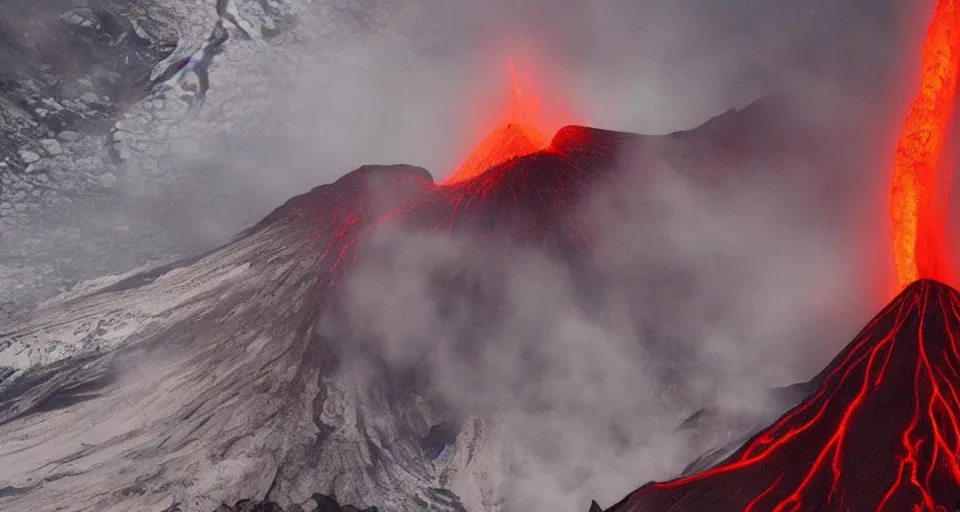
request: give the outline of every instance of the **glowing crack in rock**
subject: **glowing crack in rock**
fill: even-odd
[[[720,464],[698,474],[666,482],[644,486],[613,507],[608,512],[689,511],[712,510],[766,512],[822,510],[932,511],[953,512],[960,502],[960,341],[960,292],[936,281],[923,280],[913,283],[867,325],[822,373],[805,385],[814,392],[770,426],[753,437]]]

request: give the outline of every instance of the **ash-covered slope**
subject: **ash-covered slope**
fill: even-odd
[[[291,201],[241,239],[188,265],[122,281],[96,294],[50,308],[33,324],[18,326],[3,335],[2,361],[7,368],[2,385],[3,442],[1,479],[5,484],[3,510],[31,510],[60,507],[72,510],[162,510],[176,501],[190,510],[212,510],[222,501],[265,492],[275,477],[283,483],[284,491],[309,497],[317,487],[353,500],[392,502],[380,494],[388,488],[410,500],[418,489],[405,489],[405,483],[427,480],[429,459],[422,456],[418,435],[407,430],[429,424],[429,411],[405,398],[382,395],[397,387],[388,381],[378,389],[362,389],[335,376],[333,344],[314,328],[343,274],[335,271],[358,235],[377,215],[367,204],[370,189],[385,185],[397,199],[429,182],[424,170],[399,166],[361,169]],[[326,467],[327,482],[306,467]],[[376,464],[388,449],[390,464]]]
[[[608,510],[614,512],[692,511],[871,510],[956,510],[960,502],[960,353],[957,336],[960,331],[960,292],[934,281],[916,281],[887,306],[823,372],[802,387],[814,390],[808,397],[718,465],[698,474],[672,481],[645,486]]]
[[[751,162],[773,163],[799,151],[797,133],[780,133],[787,120],[782,101],[767,100],[722,116],[696,130],[662,137],[650,137],[579,127],[561,129],[548,150],[507,162],[474,179],[448,186],[434,184],[426,170],[407,166],[368,166],[290,200],[233,242],[206,255],[117,281],[91,294],[62,300],[36,313],[29,322],[0,329],[0,509],[163,510],[175,504],[184,510],[213,510],[222,502],[268,497],[284,506],[306,503],[316,492],[334,496],[338,501],[390,511],[427,510],[504,510],[509,471],[496,437],[496,417],[457,417],[434,394],[417,366],[393,367],[373,349],[378,346],[343,322],[338,308],[342,290],[376,230],[398,228],[408,232],[450,232],[482,238],[506,253],[518,243],[544,249],[566,261],[588,282],[597,274],[590,264],[590,232],[584,230],[583,199],[629,173],[643,173],[649,164],[668,161],[695,175],[705,160],[715,169],[732,168]]]

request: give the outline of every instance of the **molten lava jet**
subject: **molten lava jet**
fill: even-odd
[[[960,504],[960,303],[960,293],[936,281],[923,280],[909,286],[869,324],[823,372],[807,384],[817,390],[766,430],[760,432],[721,464],[702,473],[669,482],[646,485],[609,510],[613,512],[688,511],[713,510],[767,512],[827,510],[876,511],[955,511]]]
[[[923,46],[921,88],[911,106],[896,149],[890,200],[895,260],[901,292],[818,377],[797,387],[812,392],[799,404],[716,465],[700,473],[667,482],[646,484],[612,508],[608,512],[697,511],[797,511],[822,510],[955,511],[960,507],[960,293],[939,281],[949,280],[946,235],[945,175],[941,175],[942,156],[956,105],[960,67],[960,0],[938,0]]]
[[[524,90],[520,83],[515,64],[511,61],[509,65],[511,81],[511,94],[510,103],[500,123],[466,158],[457,170],[446,180],[445,184],[451,185],[463,182],[479,176],[489,169],[517,157],[525,156],[546,148],[549,144],[551,138],[537,126],[540,109],[539,98],[528,90]]]
[[[921,88],[911,106],[896,149],[893,180],[890,196],[890,210],[893,226],[894,254],[900,289],[919,278],[947,280],[947,266],[944,191],[938,189],[938,184],[945,182],[938,175],[945,142],[956,103],[958,76],[960,72],[960,0],[938,0],[933,19],[928,29],[923,47]]]

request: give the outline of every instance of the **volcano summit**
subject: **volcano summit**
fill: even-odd
[[[830,134],[800,122],[788,99],[777,97],[726,113],[693,130],[657,137],[571,126],[559,130],[546,147],[445,184],[436,184],[425,169],[405,165],[364,167],[288,201],[229,244],[201,256],[137,274],[102,280],[51,302],[24,322],[0,328],[0,507],[4,510],[213,510],[222,502],[265,497],[295,511],[319,493],[383,511],[501,511],[524,490],[513,488],[514,454],[528,452],[545,461],[559,452],[552,446],[512,446],[499,421],[504,411],[476,398],[484,386],[506,382],[504,395],[524,400],[524,411],[558,411],[538,384],[551,378],[579,386],[597,378],[595,371],[578,374],[574,363],[604,349],[590,329],[574,330],[578,359],[547,343],[555,318],[533,323],[540,305],[570,295],[568,309],[587,319],[610,316],[602,295],[612,282],[622,291],[611,303],[629,305],[664,289],[676,293],[689,278],[662,260],[656,287],[642,285],[649,276],[611,273],[610,262],[623,255],[600,244],[611,225],[590,207],[597,196],[632,227],[648,222],[623,183],[641,184],[665,167],[721,196],[774,170],[814,161],[829,180],[820,145]],[[695,510],[705,502],[688,497],[718,493],[737,508],[745,495],[724,492],[726,482],[771,488],[764,499],[785,501],[795,490],[806,506],[832,471],[862,488],[841,486],[829,503],[902,505],[947,499],[955,466],[941,464],[956,453],[956,437],[947,433],[957,398],[949,384],[956,363],[937,362],[949,345],[929,337],[953,327],[955,294],[928,282],[907,290],[816,382],[822,389],[735,455],[744,461],[765,460],[784,476],[757,476],[765,465],[726,463],[700,477],[648,487],[632,495],[614,510]],[[415,280],[423,256],[381,246],[383,239],[429,237],[467,248]],[[364,299],[373,303],[393,287],[405,289],[398,302],[421,309],[400,309],[379,328],[357,308],[358,279],[373,283]],[[557,269],[522,307],[505,307],[518,290],[502,269],[514,269],[527,260],[526,273]],[[899,404],[889,423],[876,423],[878,404],[855,393],[866,384],[886,390],[882,400]],[[650,336],[630,342],[635,349],[683,353],[683,346],[667,336]],[[516,372],[507,379],[477,381],[470,369],[499,360]],[[626,382],[642,374],[631,364],[593,369]],[[853,448],[870,455],[855,473],[836,461]],[[611,424],[612,445],[630,451],[627,425]],[[832,440],[833,429],[869,429],[870,437]],[[438,391],[444,377],[464,391],[455,397]],[[624,331],[643,332],[642,321],[625,314]],[[622,415],[630,423],[644,419],[624,402]],[[811,480],[796,472],[798,458],[808,462]],[[429,364],[437,354],[464,366]],[[920,494],[909,483],[914,477],[930,485]],[[672,375],[681,370],[667,364],[650,370]],[[545,374],[549,357],[561,374]],[[624,397],[646,401],[631,387]],[[506,336],[503,327],[510,321],[519,327]],[[426,322],[424,309],[440,322]],[[879,336],[882,327],[898,336]],[[595,399],[577,403],[596,408]]]

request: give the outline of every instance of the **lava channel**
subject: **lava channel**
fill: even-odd
[[[890,214],[892,218],[894,254],[900,289],[921,277],[949,282],[946,236],[946,189],[946,181],[939,176],[942,155],[956,104],[958,77],[960,73],[960,0],[938,0],[923,46],[921,88],[912,104],[896,148],[893,179],[890,194]]]
[[[608,512],[766,511],[956,511],[960,501],[960,292],[936,281],[922,279],[906,288],[808,385],[816,391],[718,465],[699,474],[639,488]]]

